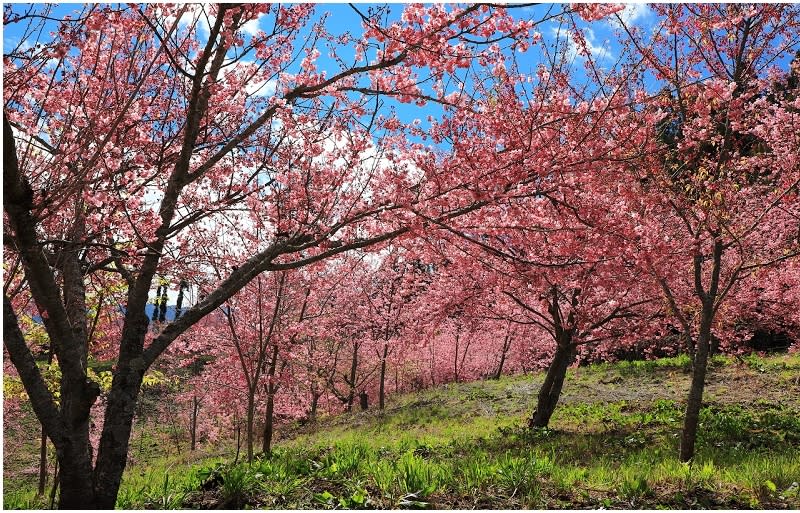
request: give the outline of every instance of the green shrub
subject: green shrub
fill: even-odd
[[[440,472],[436,465],[428,462],[417,456],[412,452],[407,452],[398,459],[396,466],[396,478],[399,485],[399,491],[406,494],[411,494],[418,498],[425,498],[436,490],[440,482]]]
[[[622,481],[617,488],[617,492],[621,498],[629,501],[633,504],[640,499],[652,495],[652,491],[646,478],[638,474],[632,475],[624,476]]]
[[[162,485],[157,489],[145,492],[144,497],[144,507],[155,509],[177,509],[181,507],[186,494],[184,490],[173,490],[170,485],[169,473],[165,473],[163,477]]]

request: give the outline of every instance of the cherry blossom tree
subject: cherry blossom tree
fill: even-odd
[[[472,183],[475,196],[491,195],[495,201],[478,211],[439,225],[450,245],[447,251],[451,277],[447,289],[460,309],[464,304],[481,305],[481,316],[540,328],[529,344],[547,348],[538,352],[552,355],[546,365],[548,370],[531,426],[546,427],[560,395],[567,369],[580,349],[590,347],[596,350],[625,346],[646,332],[632,328],[652,316],[657,289],[642,282],[642,271],[635,266],[635,248],[631,241],[638,221],[618,205],[629,166],[647,142],[652,118],[636,118],[629,107],[635,101],[628,86],[637,69],[635,65],[600,72],[589,59],[587,66],[604,79],[593,87],[575,88],[568,68],[563,65],[568,48],[564,48],[549,69],[540,68],[534,77],[522,72],[518,64],[498,72],[492,91],[475,110],[438,127],[440,137],[450,140],[463,165],[486,170],[486,180]],[[492,188],[506,180],[514,186],[499,191]],[[549,336],[556,347],[546,344]]]
[[[176,350],[213,356],[214,362],[202,371],[204,378],[220,384],[231,380],[228,386],[233,391],[243,390],[244,394],[233,394],[234,398],[244,396],[235,403],[244,403],[240,410],[244,410],[246,447],[248,462],[253,459],[256,434],[256,408],[263,405],[265,409],[263,439],[264,452],[269,452],[273,429],[274,397],[278,390],[282,371],[287,364],[286,356],[297,335],[289,335],[293,322],[302,322],[303,309],[302,304],[304,292],[298,291],[289,270],[273,274],[269,279],[259,276],[230,299],[220,309],[216,316],[225,320],[208,318],[211,326],[197,326],[203,335],[199,336],[186,335],[195,343],[182,348],[179,339]],[[224,394],[226,403],[231,401],[230,394]],[[225,330],[220,330],[220,323],[225,324]],[[192,407],[197,407],[194,397]],[[207,332],[217,336],[208,337]]]
[[[604,353],[644,335],[654,338],[677,326],[694,360],[680,458],[692,459],[708,359],[714,337],[727,347],[742,339],[741,321],[773,327],[782,314],[796,326],[800,155],[797,63],[786,66],[800,40],[795,6],[657,6],[662,29],[646,34],[625,25],[617,4],[566,7],[591,23],[616,15],[623,42],[622,56],[610,69],[597,65],[575,18],[566,17],[573,45],[545,45],[535,25],[500,6],[407,5],[396,19],[388,8],[350,8],[364,32],[337,32],[311,5],[180,5],[91,6],[57,20],[52,6],[6,9],[4,23],[19,26],[32,43],[4,54],[4,346],[61,467],[61,508],[113,508],[120,485],[143,378],[164,357],[195,357],[211,340],[227,342],[209,368],[227,387],[207,413],[237,427],[245,418],[248,458],[253,455],[258,408],[264,407],[263,451],[269,452],[276,411],[315,415],[320,400],[351,410],[358,392],[377,390],[382,408],[391,358],[418,377],[427,369],[430,383],[501,374],[509,356],[539,350],[549,367],[531,425],[546,426],[559,397],[567,367],[584,347]],[[407,120],[391,107],[409,103],[438,106],[425,123]],[[58,402],[35,357],[45,349],[58,367]],[[95,358],[114,362],[113,380],[105,393],[90,368]],[[538,50],[541,64],[530,70],[517,55]],[[567,65],[575,48],[586,64],[581,75]],[[172,319],[165,308],[172,289],[181,297]],[[147,315],[154,286],[157,309]],[[200,403],[192,396],[193,424]]]
[[[368,332],[373,342],[380,365],[378,380],[378,401],[380,410],[385,408],[387,368],[389,358],[404,349],[405,341],[410,339],[406,331],[414,325],[416,312],[413,306],[414,298],[425,291],[425,270],[418,260],[414,260],[414,255],[399,246],[393,246],[377,256],[381,261],[376,268],[368,270],[365,286],[363,300],[368,306]]]
[[[656,143],[648,149],[649,156],[630,168],[630,182],[639,186],[637,194],[625,196],[626,208],[640,216],[640,229],[637,238],[640,265],[660,287],[674,322],[678,324],[693,356],[693,371],[680,447],[680,460],[692,460],[712,339],[730,338],[734,319],[727,316],[751,308],[759,296],[752,294],[765,268],[784,265],[787,272],[795,265],[788,262],[798,256],[798,145],[797,84],[792,85],[789,68],[782,73],[777,63],[791,58],[800,40],[799,12],[795,6],[765,5],[657,6],[664,30],[656,31],[649,42],[630,30],[626,30],[656,79],[668,87],[642,114],[660,116]],[[740,307],[729,307],[742,300]]]
[[[407,6],[401,19],[387,23],[384,8],[362,13],[363,36],[331,34],[323,22],[310,23],[313,6],[229,5],[201,7],[161,5],[115,7],[93,5],[56,23],[53,37],[4,56],[4,227],[6,252],[19,260],[62,372],[60,407],[45,387],[10,299],[4,297],[4,343],[61,463],[61,507],[113,508],[124,469],[134,411],[143,374],[182,333],[225,302],[260,273],[298,267],[410,232],[415,217],[406,207],[446,197],[441,190],[415,196],[411,188],[423,191],[423,181],[411,178],[394,153],[394,165],[379,165],[384,146],[372,135],[388,129],[398,141],[404,127],[394,116],[371,117],[372,99],[389,98],[400,102],[453,99],[447,87],[425,94],[417,84],[430,78],[441,81],[485,51],[480,43],[506,37],[526,37],[534,22],[516,21],[503,8],[481,7]],[[111,345],[117,357],[96,460],[88,444],[90,413],[100,389],[87,375],[88,337],[85,292],[87,275],[105,272],[121,276],[127,287],[122,333]],[[199,259],[205,247],[221,244],[212,226],[229,219],[261,229],[242,249],[229,274],[211,285],[199,300],[150,339],[145,306],[156,275],[176,275],[188,281],[206,272]],[[50,6],[39,12],[6,10],[4,23],[27,23],[46,35]],[[435,219],[450,218],[480,207],[479,201],[454,198],[436,210]],[[332,53],[336,68],[327,72],[317,68],[321,47]],[[268,29],[249,34],[244,27],[257,19]],[[340,54],[341,48],[356,47],[354,59]]]

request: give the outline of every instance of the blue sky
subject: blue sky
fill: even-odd
[[[588,24],[582,23],[588,43],[600,66],[611,66],[619,56],[620,49],[613,34],[614,22],[605,20]],[[334,34],[349,32],[356,36],[361,33],[361,20],[353,8],[345,4],[328,3],[318,5],[312,23],[317,21],[328,12],[326,26]],[[544,22],[536,28],[548,44],[555,44],[557,40],[562,44],[567,44],[573,51],[574,58],[573,65],[578,74],[582,73],[582,57],[575,52],[575,46],[566,32],[566,28],[557,19]],[[394,108],[401,120],[408,122],[419,118],[425,127],[428,115],[436,117],[441,113],[440,107],[429,103],[423,108],[386,99],[385,104]],[[628,4],[621,14],[627,22],[647,29],[654,17],[646,4]],[[516,18],[540,20],[549,12],[556,12],[564,8],[567,4],[547,4],[536,6],[514,8],[510,11]],[[3,36],[4,53],[10,51],[22,38],[25,25],[21,23],[6,25]],[[530,50],[526,53],[515,56],[523,72],[534,72],[539,63],[537,51]],[[83,6],[79,4],[62,4],[53,6],[52,16],[56,18],[79,11]],[[317,64],[319,69],[330,69],[329,74],[336,70],[336,65],[328,56],[324,48],[320,48],[321,54]],[[260,28],[259,23],[268,24],[267,17],[249,23],[245,30],[253,34]],[[402,4],[390,4],[390,19],[398,19],[402,10]],[[29,4],[16,4],[11,6],[14,12],[20,13],[25,11]],[[379,4],[356,4],[356,8],[366,13],[368,9]],[[340,53],[346,56],[353,56],[346,49]],[[55,28],[55,23],[49,22],[50,31]],[[269,85],[264,90],[269,93]]]

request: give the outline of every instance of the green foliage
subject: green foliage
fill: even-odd
[[[102,392],[106,392],[110,391],[112,383],[113,377],[113,373],[109,370],[102,371],[98,373],[93,369],[90,366],[87,370],[87,376],[93,381],[99,384]]]
[[[391,462],[379,459],[369,462],[367,473],[371,478],[372,482],[381,495],[389,497],[394,493],[394,485],[395,481],[394,476],[394,467]]]
[[[670,357],[651,360],[641,360],[623,361],[611,363],[600,363],[592,366],[592,371],[596,373],[605,373],[612,370],[618,373],[624,377],[634,377],[646,375],[658,371],[678,371],[687,372],[691,370],[692,361],[690,356],[686,354],[681,354],[674,357]]]
[[[163,478],[163,484],[160,490],[157,491],[153,490],[144,492],[144,504],[147,509],[177,509],[182,505],[185,495],[184,491],[173,490],[170,486],[169,474],[165,474]]]
[[[712,444],[718,447],[725,446],[744,449],[775,449],[788,445],[797,447],[800,442],[800,416],[781,405],[762,405],[763,409],[728,406],[724,408],[713,406],[706,408],[701,411],[698,439],[702,444]]]
[[[117,500],[116,508],[123,509],[163,508],[170,504],[170,509],[181,508],[189,495],[198,489],[215,468],[219,468],[222,464],[218,457],[206,458],[205,463],[195,466],[182,462],[173,458],[161,458],[150,462],[146,467],[134,465],[127,470]]]
[[[702,409],[697,454],[693,464],[681,464],[676,457],[684,406],[673,398],[599,401],[571,398],[558,406],[550,428],[530,429],[524,426],[536,388],[529,378],[515,377],[482,383],[456,384],[399,399],[381,414],[359,413],[356,428],[350,415],[319,423],[314,431],[280,443],[270,456],[236,464],[210,460],[193,467],[167,459],[129,467],[116,506],[124,509],[222,507],[366,509],[399,508],[519,509],[528,508],[728,508],[800,507],[797,483],[800,479],[800,461],[796,449],[800,443],[800,412],[794,403],[747,402],[747,406],[716,402]],[[641,366],[631,362],[606,367],[601,373],[590,367],[581,370],[584,382],[596,383],[610,372],[626,376],[624,387],[636,387],[637,379],[653,379],[641,369],[648,368],[662,380],[674,375],[687,379],[679,369],[684,359],[678,358]],[[3,498],[6,508],[40,508],[33,495],[12,491]],[[740,372],[761,375],[758,371],[731,362],[718,363]],[[779,359],[771,358],[766,365],[782,369]],[[622,365],[636,371],[618,371]],[[483,405],[491,397],[492,409]]]
[[[3,493],[3,510],[36,510],[47,509],[48,504],[45,498],[40,496],[33,490],[15,490],[17,491]]]
[[[542,465],[533,454],[529,454],[524,457],[514,456],[506,452],[500,459],[498,463],[495,467],[495,478],[500,486],[507,492],[509,497],[514,497],[518,493],[527,494],[538,488],[535,480],[538,475],[542,474],[547,465]]]
[[[718,471],[717,467],[714,465],[713,461],[704,461],[706,462],[688,463],[675,463],[671,470],[671,476],[674,476],[681,485],[681,489],[690,490],[702,489],[713,490],[714,479]]]
[[[635,474],[630,474],[624,475],[617,489],[618,492],[621,498],[629,501],[633,505],[640,499],[653,494],[646,478],[641,475],[633,473]]]
[[[340,476],[349,477],[355,475],[359,468],[360,463],[365,460],[368,454],[368,449],[361,445],[347,444],[337,445],[332,452],[324,456],[320,462],[321,467],[321,475],[328,477]]]
[[[259,473],[254,473],[247,467],[243,465],[235,465],[233,466],[224,466],[220,473],[221,483],[220,491],[225,504],[235,508],[240,507],[244,502],[247,495],[253,487],[255,481],[263,476]]]
[[[682,421],[683,411],[682,407],[673,400],[661,399],[656,399],[649,409],[641,413],[639,422],[646,424],[674,425]]]
[[[12,376],[5,374],[3,376],[3,396],[5,400],[22,399],[27,399],[27,394],[24,389],[21,379],[17,376]]]
[[[417,498],[424,498],[434,492],[441,481],[441,472],[437,465],[430,463],[412,452],[407,452],[399,458],[395,467],[395,474],[399,489],[399,491],[408,495],[413,495]]]
[[[146,388],[150,388],[167,385],[171,385],[176,382],[176,378],[166,376],[163,372],[156,370],[152,370],[145,374],[142,380],[142,387]]]
[[[368,493],[361,481],[356,481],[355,483],[349,484],[347,492],[338,499],[338,507],[344,509],[363,509],[369,507],[371,503]]]

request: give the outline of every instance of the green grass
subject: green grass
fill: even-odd
[[[702,409],[696,459],[689,465],[677,461],[678,439],[682,421],[687,361],[680,357],[655,361],[606,364],[570,370],[563,401],[557,408],[549,429],[530,430],[524,427],[542,375],[508,377],[495,381],[455,384],[394,398],[384,412],[370,411],[326,418],[316,426],[296,427],[290,439],[281,441],[271,457],[233,465],[218,457],[195,464],[173,456],[128,469],[118,503],[121,508],[331,508],[506,508],[800,508],[800,399],[779,386],[784,372],[794,379],[800,374],[800,356],[788,355],[768,358],[752,357],[742,362],[732,358],[715,358],[709,378],[710,402]],[[6,508],[42,506],[21,491],[3,497]]]
[[[204,459],[201,466],[177,456],[171,456],[150,461],[147,465],[133,466],[126,471],[117,501],[117,507],[123,509],[139,509],[144,508],[167,509],[174,509],[181,506],[187,494],[197,489],[203,481],[206,467],[221,463],[226,460],[221,457],[213,457]]]
[[[624,361],[609,363],[601,363],[590,366],[591,370],[597,373],[613,370],[623,376],[640,376],[658,370],[681,370],[688,371],[691,367],[691,359],[687,354],[682,354],[677,356],[652,360],[644,360]]]

